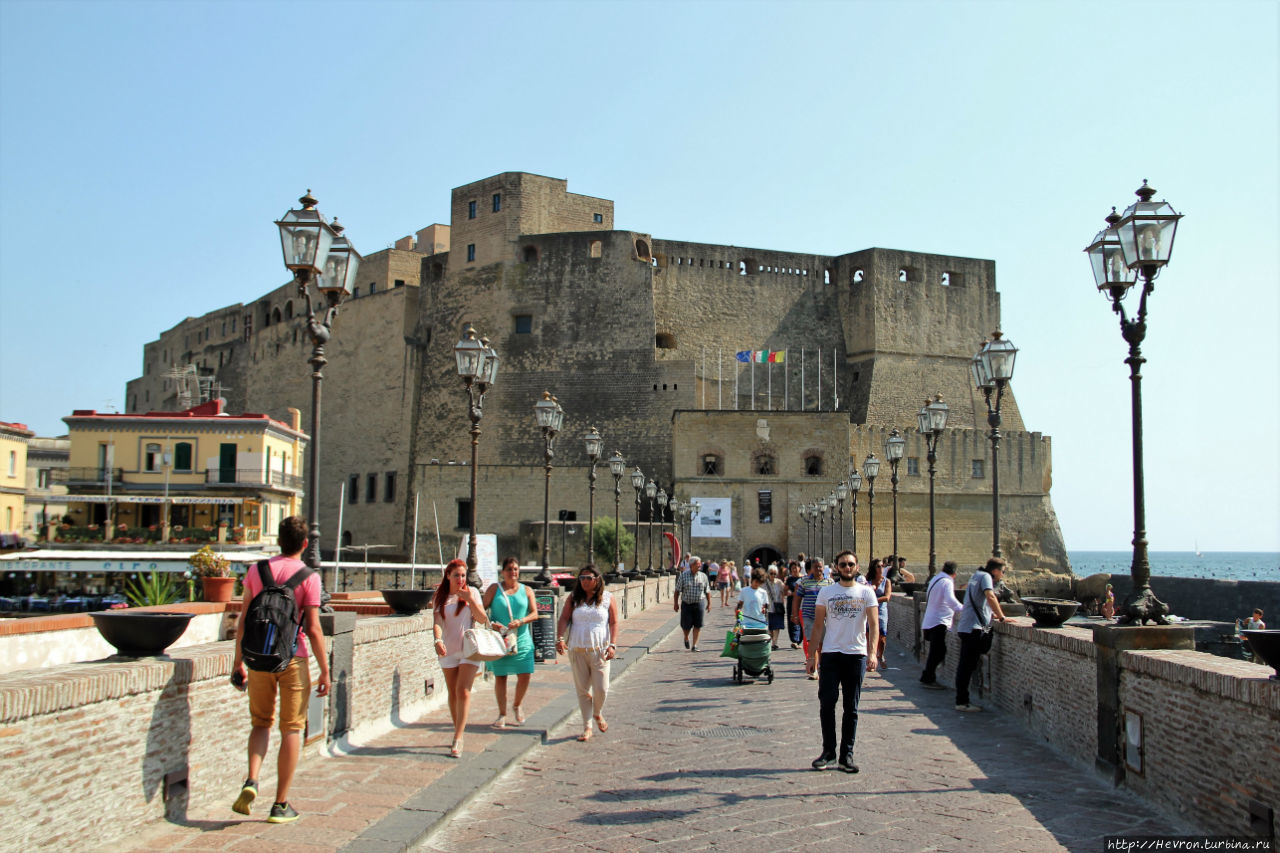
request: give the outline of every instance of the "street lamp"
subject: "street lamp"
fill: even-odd
[[[666,569],[665,560],[661,558],[664,552],[661,541],[665,532],[665,525],[666,509],[668,505],[668,496],[664,489],[659,489],[657,493],[656,498],[659,510],[659,534],[660,542],[659,547],[660,559],[659,574],[664,573]]]
[[[902,458],[905,446],[905,439],[900,433],[898,429],[893,428],[885,443],[886,458],[891,467],[893,538],[893,547],[892,554],[896,565],[899,555],[897,500],[899,479],[898,474],[899,465]]]
[[[816,552],[815,556],[823,557],[824,556],[821,552],[825,551],[825,517],[824,517],[822,501],[815,501],[810,504],[810,511],[817,523],[817,531]]]
[[[564,412],[557,399],[551,395],[549,391],[544,391],[542,399],[535,403],[533,407],[537,426],[541,429],[544,440],[545,475],[544,482],[544,516],[542,562],[542,570],[534,579],[537,585],[544,587],[550,586],[553,580],[549,568],[550,551],[549,536],[549,489],[554,453],[554,441],[563,424]]]
[[[692,528],[693,520],[700,516],[701,504],[695,500],[691,500],[688,505],[689,514],[688,519],[688,534],[686,542],[686,547],[691,548],[692,536]]]
[[[602,449],[602,437],[593,425],[583,438],[588,458],[590,462],[589,475],[589,505],[588,520],[589,530],[587,540],[588,553],[586,562],[589,564],[594,562],[593,556],[594,542],[594,497],[596,478],[596,468]]]
[[[615,544],[613,564],[609,571],[611,574],[617,571],[617,567],[620,561],[620,546],[621,536],[619,511],[621,490],[621,480],[625,472],[626,463],[619,450],[615,450],[614,454],[609,460],[608,464],[615,483]]]
[[[633,576],[639,574],[638,568],[639,544],[639,531],[641,504],[641,496],[645,487],[645,476],[638,465],[633,468],[630,475],[631,483],[635,492],[635,536],[634,559],[632,567],[626,574]]]
[[[868,565],[875,555],[874,542],[874,482],[879,473],[880,461],[870,452],[864,460],[863,473],[868,483],[869,531]]]
[[[862,477],[855,468],[851,472],[848,480],[849,488],[852,498],[852,511],[853,553],[857,556],[857,516],[858,496],[862,483]]]
[[[488,344],[488,338],[477,338],[474,327],[468,322],[463,327],[463,335],[454,348],[457,370],[468,394],[471,440],[469,534],[467,560],[467,584],[478,588],[482,583],[477,569],[477,480],[479,425],[483,412],[482,408],[484,395],[496,379],[499,359],[497,354]]]
[[[1004,390],[1012,378],[1017,350],[1010,341],[1002,337],[1002,332],[995,330],[990,341],[984,342],[982,349],[971,359],[971,371],[976,385],[983,393],[988,413],[988,423],[992,429],[989,435],[992,445],[993,557],[1001,558],[999,507],[999,472],[998,451],[1000,439],[1001,406]],[[993,392],[995,397],[994,406],[992,402]]]
[[[1165,201],[1152,201],[1156,191],[1144,180],[1136,194],[1140,199],[1118,216],[1114,209],[1106,219],[1108,227],[1099,233],[1087,249],[1098,289],[1110,298],[1113,312],[1119,315],[1122,336],[1129,345],[1129,355],[1125,361],[1130,366],[1133,458],[1134,547],[1131,573],[1133,590],[1124,605],[1119,624],[1145,624],[1149,619],[1159,625],[1169,624],[1164,617],[1168,607],[1156,598],[1150,587],[1150,570],[1145,525],[1145,493],[1143,460],[1141,390],[1141,365],[1146,361],[1139,350],[1146,333],[1146,301],[1154,288],[1154,280],[1170,259],[1177,226],[1181,216]],[[1137,315],[1132,320],[1127,316],[1122,303],[1139,273],[1143,280]]]
[[[835,494],[839,507],[839,547],[841,553],[844,549],[844,505],[849,493],[849,487],[845,482],[841,481],[836,485]]]
[[[805,545],[804,550],[806,554],[811,553],[811,534],[809,518],[806,504],[802,504],[796,509],[806,526]]]
[[[929,507],[930,529],[929,568],[929,580],[936,574],[935,515],[935,483],[937,451],[938,442],[946,425],[949,410],[947,405],[943,402],[940,394],[936,394],[933,401],[926,400],[924,405],[918,414],[918,425],[919,431],[926,441],[929,479]]]
[[[342,233],[343,229],[336,220],[329,225],[316,208],[317,201],[309,191],[299,199],[302,209],[291,209],[275,223],[279,230],[285,266],[293,273],[299,296],[305,298],[307,314],[307,328],[313,347],[309,362],[312,367],[312,402],[307,491],[309,523],[308,545],[303,561],[313,569],[319,569],[320,563],[319,493],[319,453],[321,430],[321,385],[325,363],[325,346],[331,338],[333,322],[356,277],[361,257]],[[312,281],[324,302],[312,299]]]
[[[657,491],[657,485],[651,478],[645,486],[644,491],[649,503],[648,538],[648,556],[646,574],[651,574],[653,570],[653,565],[652,561],[653,553],[653,529],[654,501]],[[637,514],[637,526],[640,518]]]

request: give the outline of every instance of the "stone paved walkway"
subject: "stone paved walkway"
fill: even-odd
[[[822,838],[882,853],[897,851],[1101,851],[1105,834],[1183,834],[1193,830],[1126,792],[1116,790],[1026,734],[1016,722],[993,713],[961,714],[954,711],[954,693],[920,689],[915,661],[891,652],[888,672],[869,675],[863,691],[856,754],[861,773],[813,772],[808,764],[818,753],[816,682],[805,680],[800,652],[784,647],[773,655],[779,674],[773,684],[731,684],[731,661],[717,657],[718,644],[708,640],[697,655],[684,650],[677,630],[641,661],[611,691],[607,709],[611,730],[588,744],[576,743],[577,721],[557,729],[546,744],[527,753],[466,808],[416,849],[444,853],[521,849],[589,849],[606,851],[735,849],[757,851],[812,850]],[[722,637],[732,612],[715,603],[709,635]]]

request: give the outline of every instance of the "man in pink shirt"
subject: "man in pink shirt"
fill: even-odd
[[[319,575],[313,571],[294,591],[301,623],[294,658],[285,669],[276,673],[247,670],[247,679],[252,726],[248,742],[248,776],[232,809],[247,816],[256,797],[260,769],[267,753],[278,693],[281,740],[277,760],[277,793],[267,822],[288,823],[300,817],[288,802],[288,792],[299,759],[311,686],[308,639],[319,671],[315,695],[327,696],[330,686],[329,666],[319,615],[321,588]],[[306,565],[299,559],[307,544],[307,521],[298,515],[281,520],[278,530],[278,543],[282,553],[270,559],[268,567],[275,582],[282,585]],[[244,616],[253,598],[264,588],[256,565],[245,574],[243,603],[245,608],[238,620],[232,674],[233,683],[245,684],[246,670],[243,661]]]

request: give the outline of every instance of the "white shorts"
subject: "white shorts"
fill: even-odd
[[[438,657],[439,663],[442,669],[451,669],[456,668],[461,665],[466,665],[478,668],[482,665],[465,659],[462,652],[460,651],[443,656]]]

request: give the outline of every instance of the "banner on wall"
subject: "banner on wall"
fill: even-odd
[[[692,519],[691,536],[695,538],[732,538],[731,512],[732,502],[731,498],[702,498],[696,497],[692,499],[700,504],[700,512]]]

